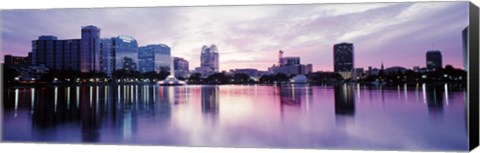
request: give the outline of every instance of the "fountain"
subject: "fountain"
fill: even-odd
[[[179,80],[175,78],[174,70],[174,66],[173,62],[174,62],[173,58],[171,58],[170,67],[170,73],[168,77],[164,80],[158,81],[159,86],[160,85],[169,86],[184,85],[186,84],[185,81]]]

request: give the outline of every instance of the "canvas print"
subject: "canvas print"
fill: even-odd
[[[227,6],[122,8],[1,10],[1,32],[3,79],[3,114],[1,137],[4,142],[185,146],[280,148],[446,151],[464,151],[468,149],[467,105],[467,40],[469,2],[405,2],[401,3],[367,3]]]

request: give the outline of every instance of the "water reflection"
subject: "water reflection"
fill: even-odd
[[[217,86],[202,86],[201,89],[201,109],[204,114],[210,114],[214,115],[218,114],[219,110],[219,87]]]
[[[353,87],[350,85],[345,84],[343,85],[335,86],[334,89],[335,109],[335,114],[338,115],[349,116],[353,116],[355,113],[355,99]],[[382,96],[383,98],[383,93]]]
[[[245,146],[280,147],[338,147],[345,148],[368,145],[378,141],[385,142],[378,145],[372,145],[372,149],[396,149],[413,144],[412,148],[441,148],[446,146],[456,149],[464,147],[463,143],[450,145],[450,141],[461,142],[466,139],[466,116],[464,104],[465,96],[464,90],[454,90],[453,86],[448,84],[436,85],[419,84],[414,86],[375,87],[356,85],[322,86],[296,85],[264,86],[191,86],[171,87],[137,84],[139,85],[77,86],[61,86],[7,89],[5,96],[4,139],[12,141],[65,142],[123,143],[132,144],[184,145]],[[437,134],[450,132],[448,137]],[[344,139],[349,139],[348,143],[338,142]],[[428,122],[441,119],[442,122]],[[443,118],[435,118],[440,113]],[[405,138],[402,134],[410,135]]]
[[[447,95],[449,90],[445,91],[443,85],[425,85],[424,83],[424,93],[426,97],[425,99],[427,104],[429,113],[434,116],[438,115],[436,114],[441,115],[443,112],[444,103],[443,105],[444,99],[444,91]]]

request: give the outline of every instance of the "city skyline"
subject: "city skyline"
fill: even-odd
[[[313,63],[313,71],[333,71],[333,58],[332,48],[334,44],[344,42],[353,43],[355,47],[355,67],[379,66],[383,62],[385,67],[398,66],[409,68],[416,66],[426,67],[425,62],[425,53],[429,50],[440,50],[444,56],[444,65],[452,65],[459,68],[463,68],[463,60],[461,43],[461,31],[467,26],[468,6],[466,2],[439,2],[435,3],[391,3],[357,4],[280,5],[258,6],[176,7],[140,8],[78,9],[64,10],[60,9],[48,10],[10,10],[3,12],[2,22],[2,63],[4,54],[26,56],[31,49],[30,42],[41,35],[54,35],[62,39],[79,39],[78,29],[82,26],[93,24],[102,29],[102,38],[113,37],[119,35],[131,35],[139,42],[139,46],[162,43],[170,46],[172,50],[172,56],[184,57],[194,68],[200,66],[200,49],[205,44],[217,44],[220,56],[220,70],[226,70],[238,68],[255,68],[261,70],[265,70],[277,62],[276,54],[278,50],[285,50],[289,55],[301,57],[304,63]],[[244,11],[255,12],[255,15],[243,15]],[[193,17],[202,15],[202,19]],[[166,19],[156,21],[151,19]],[[80,16],[83,20],[76,20]]]

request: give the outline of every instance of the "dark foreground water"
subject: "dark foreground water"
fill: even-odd
[[[166,87],[154,85],[67,86],[58,86],[27,88],[10,88],[4,92],[3,141],[18,142],[92,143],[105,144],[132,144],[155,145],[198,146],[292,148],[347,149],[400,150],[467,150],[467,142],[465,92],[463,88],[459,90],[453,85],[439,85],[433,86],[420,84],[415,86],[371,87],[357,85],[323,86],[294,85],[268,86],[253,85],[249,86],[234,85],[214,86],[188,86]]]

